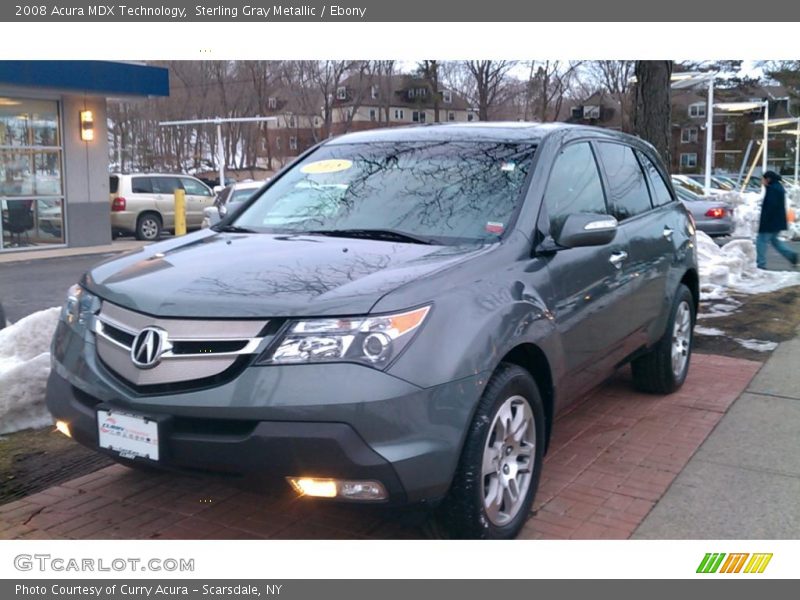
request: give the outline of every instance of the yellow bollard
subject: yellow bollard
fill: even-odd
[[[175,236],[186,235],[186,208],[185,191],[182,189],[176,189],[174,192],[174,202],[175,214],[174,218],[175,224]]]

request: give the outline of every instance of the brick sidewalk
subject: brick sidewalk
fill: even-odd
[[[627,369],[558,418],[543,472],[534,513],[523,530],[521,538],[625,539],[630,536],[759,369],[760,363],[717,356],[695,354],[687,383],[679,393],[664,397],[634,393]],[[425,538],[425,530],[409,513],[359,505],[328,504],[295,496],[285,487],[259,494],[221,481],[166,474],[145,474],[115,465],[0,507],[0,538],[45,539],[114,539],[405,538]]]

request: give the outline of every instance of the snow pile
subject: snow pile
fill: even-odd
[[[45,388],[50,369],[49,345],[58,321],[60,308],[50,308],[30,315],[0,331],[0,434],[7,433],[33,427],[41,427],[53,422],[44,405]]]
[[[746,193],[731,192],[714,197],[728,203],[734,208],[734,229],[731,235],[736,238],[754,238],[757,234],[763,193],[750,192]],[[790,223],[787,237],[795,240],[800,239],[800,187],[794,186],[786,186],[786,199],[787,211],[792,210],[796,216],[794,222]]]
[[[725,194],[724,200],[733,206],[734,210],[733,218],[734,224],[734,228],[732,236],[738,238],[754,238],[758,232],[758,228],[760,215],[760,208],[763,194],[754,192],[744,193],[733,193]]]
[[[757,269],[755,246],[751,239],[736,239],[720,248],[705,232],[697,231],[697,246],[700,281],[701,300],[724,300],[732,291],[744,294],[767,293],[789,286],[800,285],[800,273],[793,271],[768,271]]]
[[[794,186],[788,187],[786,196],[787,202],[787,208],[793,210],[795,217],[795,221],[789,224],[789,237],[793,240],[800,240],[800,186]]]

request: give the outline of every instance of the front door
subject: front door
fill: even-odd
[[[563,346],[567,372],[566,397],[572,397],[599,383],[610,374],[625,354],[623,347],[626,297],[629,292],[624,266],[627,259],[628,241],[623,231],[618,230],[614,240],[607,245],[559,249],[549,258],[547,265],[555,294],[552,309]],[[604,189],[592,147],[587,141],[568,144],[557,157],[550,175],[544,197],[544,204],[551,237],[556,238],[568,215],[575,213],[597,214],[599,219],[608,215]]]

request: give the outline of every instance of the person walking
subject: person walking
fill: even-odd
[[[798,263],[798,254],[791,249],[787,244],[778,238],[779,232],[788,229],[785,195],[785,191],[781,183],[781,176],[773,171],[766,171],[763,175],[763,184],[765,188],[765,194],[762,204],[757,238],[756,242],[757,268],[766,269],[766,255],[768,245],[772,245],[779,253],[796,267]]]

